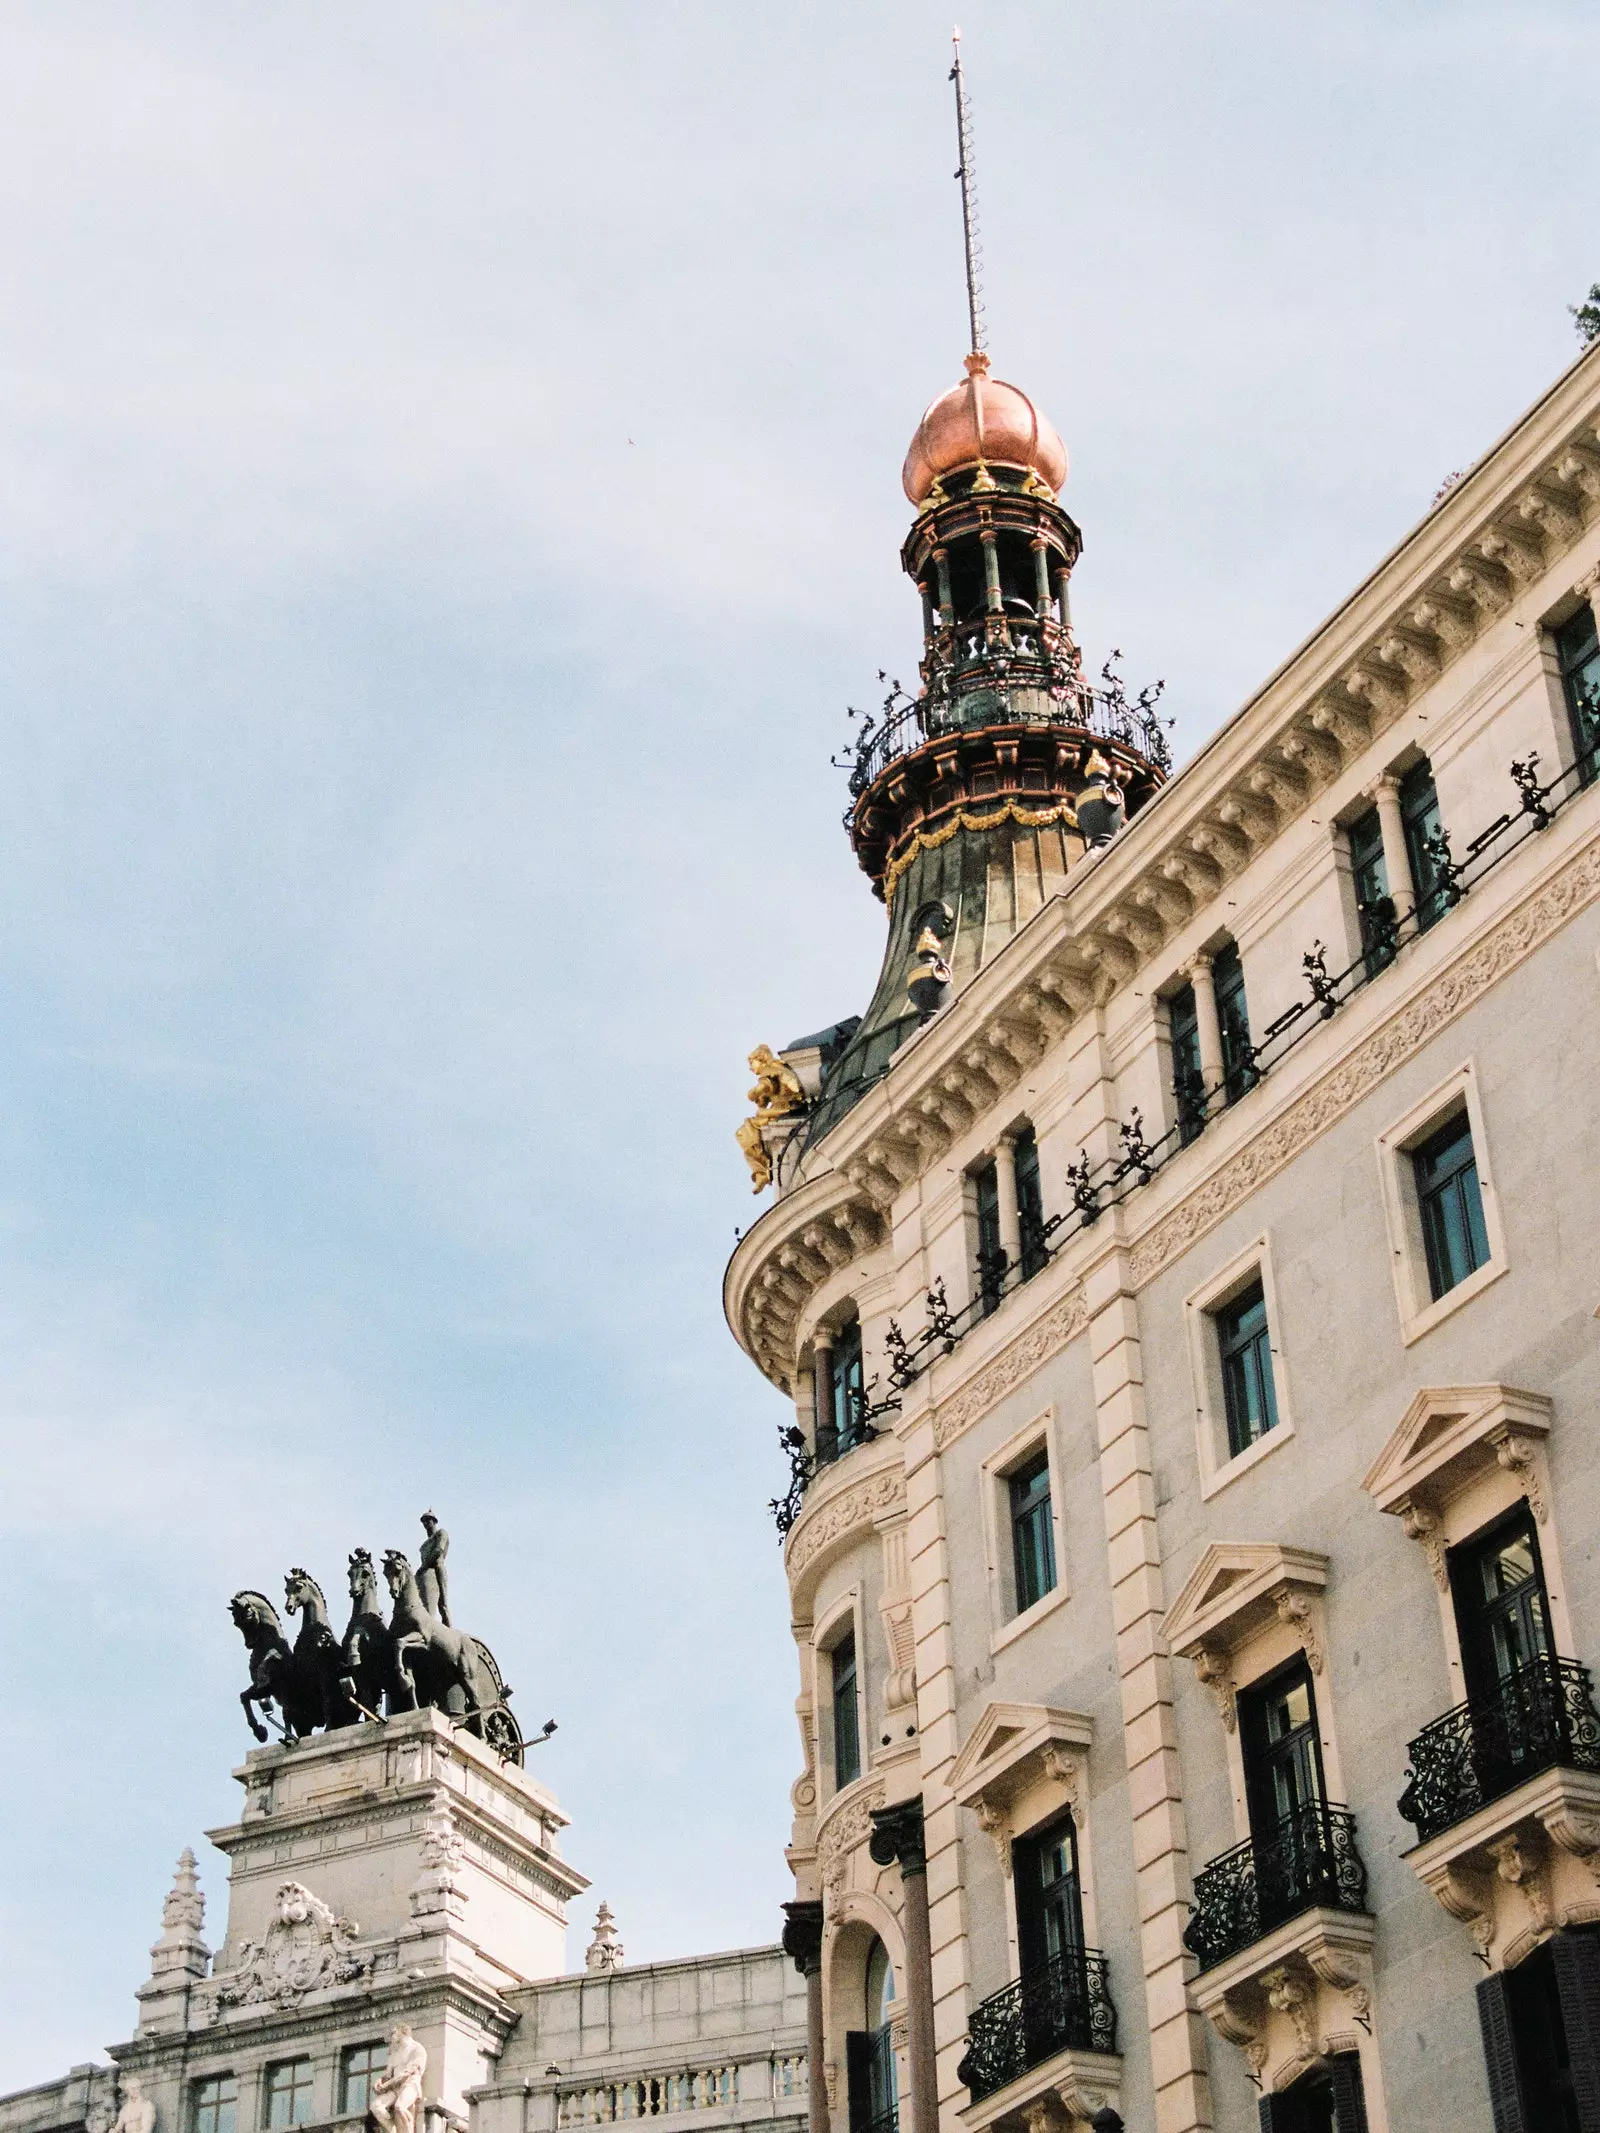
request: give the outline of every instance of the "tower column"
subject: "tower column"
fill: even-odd
[[[1014,1137],[1007,1133],[1001,1137],[994,1150],[1000,1244],[1005,1256],[1007,1274],[1021,1266],[1020,1216],[1016,1187]]]
[[[1202,954],[1194,957],[1185,967],[1194,993],[1201,1076],[1206,1092],[1207,1108],[1214,1100],[1223,1080],[1224,1066],[1219,1018],[1216,1003],[1212,956]]]
[[[1031,542],[1035,560],[1036,608],[1041,620],[1048,614],[1051,603],[1050,576],[1048,546],[1040,535]]]
[[[819,1327],[813,1339],[814,1421],[813,1451],[818,1460],[831,1455],[836,1446],[836,1432],[833,1396],[832,1355],[832,1330]]]
[[[822,1981],[822,1948],[824,1908],[820,1901],[796,1901],[783,1905],[786,1917],[781,1944],[806,1982],[808,2073],[808,2133],[829,2133],[829,2114],[825,2070],[826,2049],[824,2031]]]
[[[927,1887],[927,1867],[922,1802],[919,1796],[874,1812],[869,1854],[880,1867],[899,1861],[903,1896],[902,1921],[905,1939],[911,2099],[911,2133],[938,2133],[938,2102],[930,1926]]]
[[[950,628],[954,622],[953,593],[950,574],[948,550],[941,546],[932,551],[937,577],[940,618],[943,627]]]
[[[1366,789],[1378,812],[1385,864],[1391,898],[1400,917],[1407,915],[1415,906],[1416,894],[1411,872],[1399,795],[1401,782],[1393,773],[1385,773]]]
[[[985,528],[980,537],[981,541],[985,579],[987,608],[991,614],[1003,613],[1003,603],[998,565],[997,542],[996,534],[992,528]]]

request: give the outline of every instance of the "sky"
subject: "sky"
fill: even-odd
[[[915,0],[544,5],[478,0],[7,1],[0,27],[0,1536],[7,1568],[0,1773],[0,2089],[50,2078],[129,2034],[175,1855],[192,1842],[220,1938],[225,1871],[201,1833],[236,1816],[246,1661],[226,1600],[305,1563],[338,1601],[350,1548],[415,1544],[430,1505],[449,1528],[455,1617],[494,1647],[526,1727],[560,1721],[532,1764],[572,1816],[565,1852],[594,1885],[574,1908],[573,1961],[603,1896],[634,1960],[770,1941],[784,1896],[797,1677],[772,1522],[784,1404],[734,1348],[719,1308],[722,1265],[756,1208],[735,1144],[749,1052],[865,1006],[883,921],[840,830],[847,712],[915,665],[919,605],[899,571],[901,459],[923,405],[958,379],[965,334],[945,14]],[[1050,412],[1073,454],[1065,502],[1086,532],[1073,609],[1087,653],[1166,684],[1180,757],[1199,745],[1579,352],[1568,309],[1600,275],[1593,114],[1600,22],[1590,1],[964,0],[993,364]]]

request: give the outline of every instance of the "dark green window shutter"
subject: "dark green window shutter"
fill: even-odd
[[[1369,2133],[1359,2055],[1355,2053],[1340,2053],[1331,2057],[1328,2063],[1334,2106],[1336,2133]]]
[[[1476,1990],[1495,2133],[1541,2133],[1529,2121],[1522,2094],[1505,1973],[1496,1971],[1481,1981]]]
[[[1600,1940],[1590,1933],[1562,1931],[1554,1934],[1551,1945],[1563,2024],[1566,2034],[1573,2090],[1581,2133],[1600,2133]]]
[[[1292,2133],[1289,2100],[1282,2096],[1263,2094],[1259,2101],[1260,2133]]]

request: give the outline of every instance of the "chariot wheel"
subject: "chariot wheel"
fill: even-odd
[[[518,1723],[508,1706],[502,1703],[483,1714],[483,1737],[486,1743],[503,1761],[522,1766],[524,1761],[524,1744]]]

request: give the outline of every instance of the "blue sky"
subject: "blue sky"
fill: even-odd
[[[199,1837],[234,1814],[244,1659],[225,1602],[304,1561],[335,1591],[348,1548],[413,1542],[430,1503],[450,1527],[457,1615],[496,1649],[526,1721],[561,1720],[538,1765],[574,1817],[567,1847],[642,1958],[770,1939],[784,1888],[795,1674],[767,1498],[780,1486],[779,1402],[733,1348],[719,1313],[722,1263],[753,1205],[734,1143],[748,1052],[861,1008],[876,968],[881,919],[839,831],[844,708],[914,662],[918,605],[898,575],[900,459],[922,405],[957,377],[964,341],[944,14],[912,1],[546,6],[388,0],[244,7],[11,0],[0,71],[0,1498],[5,1560],[1,2086],[45,2078],[127,2034],[175,1854],[194,1841],[219,1932],[222,1864]],[[1600,25],[1588,4],[978,1],[962,14],[977,127],[993,356],[1052,413],[1074,457],[1066,500],[1087,534],[1074,611],[1088,650],[1167,681],[1181,754],[1203,739],[1577,352],[1567,309],[1600,274],[1592,139]]]

